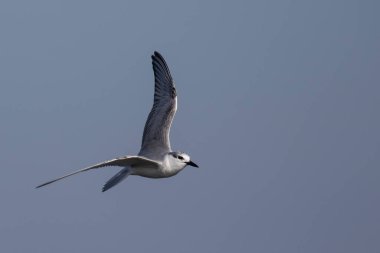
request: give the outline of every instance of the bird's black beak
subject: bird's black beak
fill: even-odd
[[[188,161],[190,162],[187,162],[187,166],[188,165],[199,168],[199,166],[193,162],[192,161]]]

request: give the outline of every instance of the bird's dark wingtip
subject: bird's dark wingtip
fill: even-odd
[[[102,188],[102,192],[104,192],[110,189],[111,187],[108,185],[106,184],[108,183],[104,184]]]
[[[39,185],[34,188],[36,189],[41,188],[42,187],[48,184],[49,183],[46,183]]]
[[[155,57],[160,58],[158,59],[164,60],[163,56],[157,51],[154,51],[154,54],[152,55],[152,59]]]

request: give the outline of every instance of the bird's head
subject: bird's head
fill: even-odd
[[[188,154],[181,152],[178,151],[174,152],[170,152],[169,155],[171,156],[171,160],[173,160],[176,164],[181,165],[184,167],[187,165],[188,165],[199,168],[198,167],[198,165],[191,161],[190,156]]]

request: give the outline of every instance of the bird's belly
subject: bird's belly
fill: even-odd
[[[180,171],[169,171],[162,168],[144,168],[141,167],[137,168],[133,168],[133,175],[137,175],[148,178],[163,178],[170,177],[175,175]]]

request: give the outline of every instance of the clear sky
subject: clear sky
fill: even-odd
[[[0,1],[0,200],[0,252],[136,252],[230,252],[291,253],[380,252],[380,167],[380,99],[380,21],[378,1],[314,1],[308,0],[203,1]],[[84,173],[41,189],[33,187],[47,180],[107,159],[138,152],[144,124],[153,101],[153,75],[150,56],[156,49],[166,58],[176,83],[179,100],[178,110],[171,133],[172,149],[188,152],[200,168],[189,167],[173,178],[157,180],[132,177],[104,194],[100,188],[120,168],[107,168]]]

